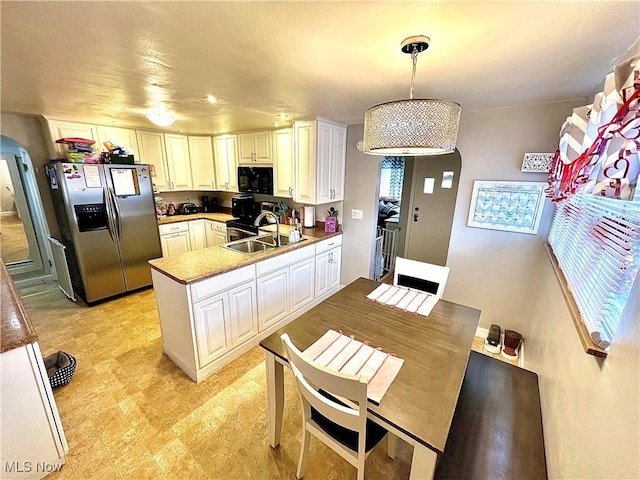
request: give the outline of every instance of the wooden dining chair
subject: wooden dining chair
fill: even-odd
[[[431,293],[441,298],[444,292],[450,269],[449,267],[436,265],[400,257],[396,257],[393,286],[404,286]]]
[[[367,418],[367,376],[349,375],[327,369],[306,357],[294,346],[286,332],[281,337],[295,378],[302,404],[303,425],[301,451],[296,476],[300,480],[304,475],[306,462],[309,452],[310,434],[316,437],[357,468],[357,480],[363,480],[365,460],[369,453],[387,434],[386,430]],[[392,451],[388,455],[393,457]]]

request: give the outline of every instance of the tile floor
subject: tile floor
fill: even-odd
[[[295,475],[300,445],[300,420],[299,401],[290,372],[286,372],[286,404],[281,446],[274,450],[269,447],[267,437],[264,357],[260,348],[256,347],[200,384],[194,383],[163,354],[153,289],[149,289],[91,307],[70,301],[55,287],[46,285],[21,289],[21,295],[29,316],[39,335],[41,352],[45,356],[59,350],[67,351],[76,357],[78,366],[71,383],[54,391],[56,401],[69,446],[68,462],[60,472],[49,475],[47,479],[293,479]],[[386,456],[386,441],[377,446],[367,460],[366,479],[407,479],[409,475],[412,448],[400,440],[395,461]],[[312,439],[312,452],[305,479],[356,478],[356,469],[316,439]]]

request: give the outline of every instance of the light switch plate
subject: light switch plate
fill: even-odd
[[[351,218],[353,219],[357,219],[362,220],[363,218],[363,210],[353,209],[352,208],[351,214]]]

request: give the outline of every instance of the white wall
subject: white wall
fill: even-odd
[[[355,146],[357,141],[363,139],[363,125],[348,126],[347,135],[347,145],[345,175],[345,196],[343,204],[342,225],[344,234],[343,239],[341,283],[345,285],[360,277],[369,277],[371,272],[371,264],[373,251],[375,247],[373,242],[377,222],[378,210],[379,172],[382,157],[367,155],[357,150]],[[363,220],[358,220],[351,218],[351,209],[363,210]]]
[[[543,245],[555,207],[547,199],[538,235],[534,235],[466,227],[474,180],[546,181],[546,174],[520,172],[525,152],[555,152],[560,126],[575,106],[585,103],[581,101],[552,103],[543,105],[472,112],[463,111],[457,145],[462,157],[462,169],[447,263],[451,270],[444,297],[448,300],[478,308],[482,311],[480,325],[487,328],[493,323],[521,332],[526,338],[540,264],[538,258],[543,249]]]
[[[535,259],[541,264],[533,309],[527,330],[526,355],[527,368],[538,373],[548,474],[551,479],[640,479],[640,276],[637,279],[620,327],[606,359],[599,359],[584,352],[548,259],[544,253]]]

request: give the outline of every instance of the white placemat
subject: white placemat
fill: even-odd
[[[329,330],[302,353],[321,365],[347,374],[368,376],[368,383],[367,394],[370,401],[379,404],[382,398],[397,375],[405,360],[396,357],[395,355],[383,352],[380,348],[373,348],[366,342],[359,342],[352,336],[346,336],[334,330]]]
[[[394,286],[386,284],[381,284],[366,297],[375,302],[389,306],[393,308],[398,308],[416,315],[428,316],[437,303],[439,298],[435,295],[401,286]]]

